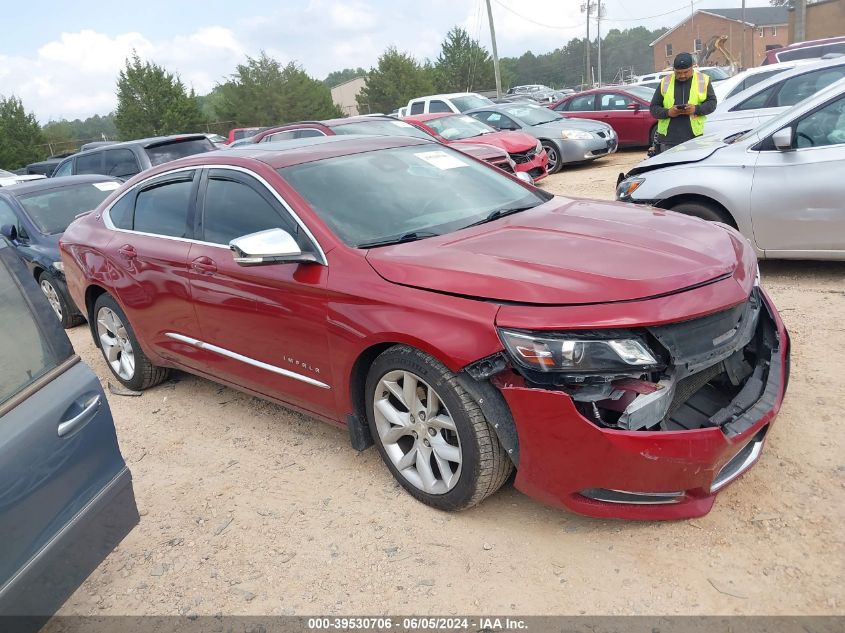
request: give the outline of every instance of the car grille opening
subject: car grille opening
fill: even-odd
[[[511,159],[517,164],[522,164],[530,162],[537,156],[537,152],[535,148],[525,152],[513,153],[510,154]]]

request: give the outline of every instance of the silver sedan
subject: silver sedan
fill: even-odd
[[[619,200],[646,204],[732,225],[740,230],[755,248],[760,258],[845,260],[845,100],[845,82],[844,78],[752,131],[724,139],[710,134],[685,143],[641,163],[626,175],[621,175],[616,194]]]
[[[530,103],[503,103],[479,108],[466,113],[499,130],[511,130],[524,132],[540,140],[549,157],[548,172],[554,173],[560,170],[564,164],[588,162],[615,152],[618,146],[618,138],[612,127],[602,122],[586,119],[567,118],[559,113],[542,106]]]

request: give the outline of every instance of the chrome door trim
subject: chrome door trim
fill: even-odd
[[[225,169],[243,173],[255,179],[269,191],[273,196],[287,211],[296,223],[304,232],[316,247],[318,263],[328,267],[326,255],[322,247],[310,230],[301,219],[279,194],[263,177],[251,170],[240,166],[223,164],[203,164],[177,168],[157,174],[154,178],[175,174],[185,171],[191,171],[205,169]],[[126,195],[149,182],[145,180],[137,183],[124,191],[101,213],[105,226],[113,231],[117,232],[155,237],[190,243],[206,245],[209,243],[197,240],[160,235],[119,228],[114,225],[110,218],[110,209]],[[228,245],[215,245],[228,249]]]
[[[258,368],[262,369],[315,386],[326,389],[330,389],[330,385],[304,375],[281,368],[237,353],[190,337],[175,333],[167,332],[165,336],[193,346],[200,349],[204,349]]]

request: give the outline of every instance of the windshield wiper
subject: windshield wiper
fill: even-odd
[[[483,219],[470,224],[462,228],[467,228],[487,223],[503,217],[531,209],[540,205],[538,204],[531,204],[529,205],[525,205],[513,207],[506,207],[497,209],[491,212]]]
[[[426,238],[437,236],[441,234],[431,231],[416,231],[394,236],[368,242],[358,244],[356,248],[373,248],[377,247],[411,242]]]

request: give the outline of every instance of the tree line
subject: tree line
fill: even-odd
[[[41,127],[16,96],[0,99],[0,168],[13,169],[60,151],[77,149],[78,140],[116,139],[121,140],[186,132],[209,131],[225,134],[229,128],[281,124],[304,119],[323,119],[345,116],[331,100],[330,88],[354,78],[366,75],[367,85],[356,98],[360,113],[389,112],[418,96],[432,93],[489,90],[495,88],[493,64],[489,51],[457,25],[446,34],[436,60],[418,60],[411,54],[388,46],[372,69],[348,68],[331,72],[322,82],[308,75],[299,63],[283,64],[262,52],[255,58],[249,57],[207,95],[197,95],[180,77],[155,62],[142,60],[134,52],[119,73],[116,84],[117,108],[112,114],[73,121],[52,121]],[[585,83],[585,39],[575,38],[547,54],[535,55],[529,51],[518,57],[500,59],[503,86],[542,82],[553,87],[576,87]],[[602,38],[602,60],[604,81],[611,80],[620,68],[631,67],[637,74],[653,71],[652,52],[648,44],[665,31],[637,28],[621,31],[614,28]]]

